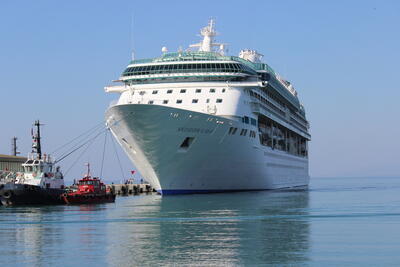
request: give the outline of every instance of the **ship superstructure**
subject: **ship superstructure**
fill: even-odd
[[[162,194],[270,189],[303,186],[307,186],[309,181],[307,143],[310,139],[308,122],[305,116],[305,111],[292,84],[281,77],[267,64],[261,62],[262,55],[254,50],[247,49],[241,51],[238,57],[225,55],[225,44],[213,42],[216,34],[213,20],[199,32],[203,37],[202,42],[190,46],[189,50],[169,53],[166,48],[162,49],[163,54],[156,58],[131,61],[117,82],[122,84],[106,87],[106,91],[120,94],[119,100],[111,105],[106,114],[107,123],[116,138],[142,175]]]

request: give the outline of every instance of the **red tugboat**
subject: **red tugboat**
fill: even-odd
[[[87,174],[78,182],[78,187],[77,191],[62,194],[61,199],[67,204],[94,204],[115,202],[116,195],[108,189],[107,189],[105,184],[97,177],[91,177],[90,172],[90,167],[87,163],[88,170]]]

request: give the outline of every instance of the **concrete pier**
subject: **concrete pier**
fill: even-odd
[[[117,195],[128,195],[145,193],[149,193],[156,192],[156,190],[152,188],[150,184],[110,184],[106,186],[113,192]]]

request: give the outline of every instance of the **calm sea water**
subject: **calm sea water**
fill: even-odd
[[[335,266],[400,266],[400,178],[313,178],[308,191],[288,192],[261,192],[176,196],[162,197],[158,195],[119,197],[115,204],[87,206],[20,207],[0,207],[0,262],[2,266],[14,265],[29,266],[86,266],[211,265],[246,265]]]

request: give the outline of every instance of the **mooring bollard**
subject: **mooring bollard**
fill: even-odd
[[[112,185],[107,185],[110,191],[117,195],[130,195],[134,194],[134,195],[138,194],[147,193],[158,192],[149,184],[110,184]]]

